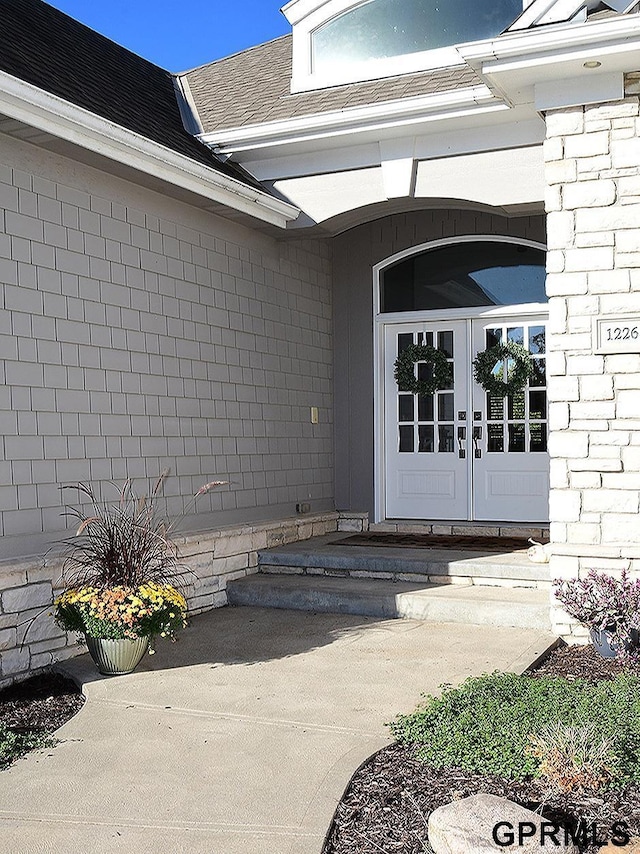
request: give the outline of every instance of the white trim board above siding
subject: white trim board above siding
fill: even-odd
[[[299,211],[290,205],[240,181],[215,171],[144,137],[3,72],[0,72],[0,113],[86,149],[223,205],[282,228],[299,215]]]

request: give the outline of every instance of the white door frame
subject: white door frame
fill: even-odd
[[[523,317],[533,315],[548,314],[548,303],[530,303],[514,306],[505,306],[400,312],[381,314],[380,309],[380,285],[381,275],[386,268],[404,259],[438,247],[468,242],[499,242],[530,247],[546,251],[546,246],[538,241],[495,235],[469,235],[432,241],[404,250],[385,259],[373,267],[373,279],[374,339],[373,343],[374,367],[374,522],[381,522],[386,520],[385,496],[386,492],[384,394],[385,373],[384,368],[384,340],[385,326],[391,324],[462,319],[470,320],[511,316],[515,313]]]

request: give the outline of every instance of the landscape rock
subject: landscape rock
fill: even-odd
[[[516,851],[520,854],[540,854],[541,850],[552,851],[556,854],[577,854],[577,849],[572,843],[571,838],[566,839],[564,829],[546,820],[541,816],[504,798],[482,793],[452,802],[433,811],[428,822],[428,835],[430,844],[436,854],[483,854],[483,852]]]
[[[640,854],[640,838],[631,838],[627,844],[623,846],[614,844],[613,842],[608,843],[607,845],[600,849],[599,854]]]

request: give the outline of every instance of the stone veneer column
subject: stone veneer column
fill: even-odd
[[[547,290],[550,299],[549,374],[551,481],[550,508],[552,554],[550,567],[552,579],[586,574],[589,568],[616,572],[624,568],[640,571],[640,354],[598,355],[592,332],[593,318],[599,315],[632,315],[640,319],[640,73],[625,79],[625,97],[622,101],[550,111],[546,116],[547,136],[545,144],[548,226]],[[563,611],[552,605],[553,630],[568,639],[584,638],[584,629],[569,622]]]

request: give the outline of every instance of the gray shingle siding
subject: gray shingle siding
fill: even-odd
[[[188,496],[213,476],[228,476],[233,484],[200,503],[200,512],[220,511],[203,525],[294,514],[296,501],[311,501],[314,510],[333,507],[331,289],[329,248],[324,242],[311,240],[278,241],[0,134],[0,477],[0,557],[9,537],[59,530],[64,524],[58,485],[80,480],[101,483],[130,477],[154,477],[168,464],[174,475],[167,484],[171,495]],[[320,424],[310,424],[310,406],[320,407]]]

